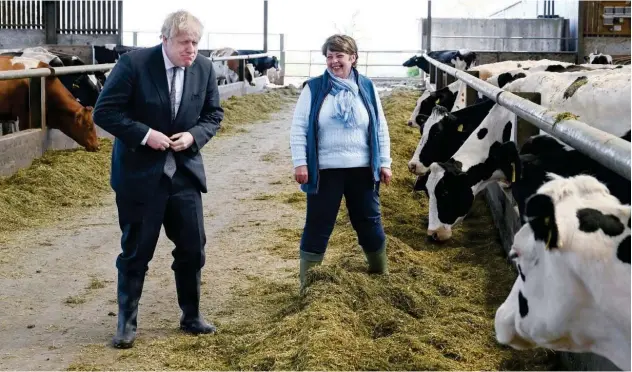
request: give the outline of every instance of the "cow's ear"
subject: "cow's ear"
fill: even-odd
[[[546,249],[558,248],[558,230],[555,218],[555,207],[553,201],[549,196],[542,194],[535,194],[527,199],[525,209],[526,218],[534,234],[535,239],[544,243]]]

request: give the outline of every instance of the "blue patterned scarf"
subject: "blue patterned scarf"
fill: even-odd
[[[331,93],[334,97],[334,113],[333,117],[341,120],[348,129],[356,126],[357,112],[354,101],[359,94],[359,90],[358,86],[355,82],[355,74],[352,69],[348,79],[342,79],[336,76],[328,69],[326,69],[332,82],[333,86]]]

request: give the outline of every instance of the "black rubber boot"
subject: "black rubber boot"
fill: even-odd
[[[124,349],[132,347],[136,337],[137,323],[138,305],[141,295],[145,278],[145,274],[124,274],[119,271],[118,276],[117,292],[118,304],[118,321],[116,334],[112,340],[113,347]]]
[[[179,305],[183,312],[180,321],[180,328],[185,332],[190,333],[195,335],[200,334],[216,333],[216,326],[205,322],[199,310],[201,275],[201,270],[196,272],[187,272],[183,271],[175,272],[176,285]]]

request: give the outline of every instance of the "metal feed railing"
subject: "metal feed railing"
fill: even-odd
[[[411,55],[416,54],[420,54],[424,51],[418,50],[362,50],[358,52],[358,56],[365,58],[360,58],[357,67],[359,71],[364,70],[364,75],[373,79],[380,77],[376,76],[372,76],[368,74],[369,67],[397,67],[403,69],[402,62],[396,63],[369,63],[370,58],[368,57],[372,54],[402,54],[406,53]],[[302,78],[311,77],[312,66],[325,66],[326,64],[313,61],[314,53],[318,56],[323,52],[320,50],[285,50],[284,53],[308,53],[309,62],[290,62],[286,57],[285,66],[296,65],[304,65],[308,66],[308,75],[304,75],[288,74],[286,69],[285,77],[298,78]],[[400,78],[401,79],[410,79],[405,77]],[[418,76],[415,80],[419,80]],[[323,71],[319,71],[320,74]]]
[[[488,97],[508,110],[549,134],[595,160],[606,167],[629,180],[631,179],[631,155],[629,142],[610,134],[597,129],[577,120],[571,119],[558,120],[562,117],[560,113],[546,108],[474,77],[465,71],[458,70],[433,59],[424,52],[424,56],[431,64],[431,83],[433,83],[433,75],[441,81],[444,73],[459,79],[468,86]]]

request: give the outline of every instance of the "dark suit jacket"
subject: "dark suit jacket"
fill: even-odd
[[[111,185],[117,195],[141,201],[150,196],[159,184],[168,151],[155,150],[141,143],[149,128],[157,130],[168,136],[180,132],[189,131],[194,139],[193,145],[186,150],[174,153],[178,169],[193,177],[201,192],[207,192],[205,172],[200,150],[216,133],[224,116],[220,103],[216,77],[210,60],[198,54],[192,66],[185,69],[182,98],[174,123],[171,123],[171,109],[167,77],[162,52],[162,44],[153,47],[129,52],[122,55],[107,79],[93,111],[93,118],[95,123],[116,137],[112,154]]]

